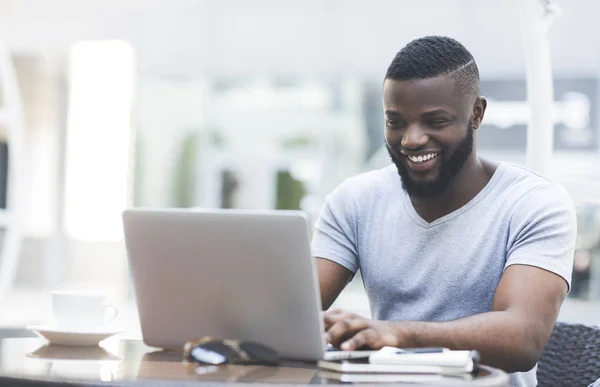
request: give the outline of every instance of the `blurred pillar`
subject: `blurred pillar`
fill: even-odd
[[[59,112],[55,118],[56,132],[55,144],[56,150],[56,181],[53,186],[55,191],[51,217],[53,224],[52,231],[47,244],[44,260],[43,281],[45,285],[55,285],[65,278],[66,270],[66,242],[64,224],[64,214],[65,202],[64,198],[65,178],[66,132],[68,96],[66,66],[65,58],[61,56],[57,58],[46,58],[46,64],[53,83],[51,88],[55,111]]]
[[[25,204],[23,200],[23,189],[25,157],[25,128],[21,90],[11,54],[3,42],[0,42],[0,90],[2,97],[2,106],[0,106],[0,126],[5,127],[7,131],[8,152],[7,201],[6,209],[0,209],[0,225],[4,230],[4,236],[0,254],[0,304],[4,301],[11,289],[18,269],[21,252],[23,233],[22,227]]]
[[[518,0],[523,38],[526,70],[526,80],[528,103],[532,112],[527,131],[527,140],[526,163],[528,167],[542,174],[547,174],[553,150],[553,113],[552,109],[553,103],[553,81],[550,52],[547,33],[555,18],[559,13],[558,7],[549,0]]]
[[[100,41],[82,41],[74,43],[69,52],[69,86],[65,158],[64,223],[67,238],[91,242],[120,242],[123,237],[121,217],[122,211],[128,206],[129,188],[130,155],[132,134],[132,108],[135,102],[136,76],[135,53],[132,46],[127,41],[117,40]]]

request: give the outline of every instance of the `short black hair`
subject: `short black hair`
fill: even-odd
[[[385,78],[400,81],[405,81],[425,79],[443,75],[451,75],[456,81],[456,92],[463,94],[474,94],[479,95],[479,73],[477,65],[471,53],[459,42],[449,37],[441,36],[427,36],[419,39],[412,40],[397,53],[387,70]]]

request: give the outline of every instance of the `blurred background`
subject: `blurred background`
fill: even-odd
[[[493,159],[526,164],[527,125],[531,115],[527,104],[525,48],[518,1],[442,0],[303,0],[0,0],[0,225],[3,231],[0,265],[0,326],[21,326],[49,321],[50,291],[61,288],[104,291],[121,310],[119,321],[133,337],[140,331],[127,264],[120,213],[129,206],[303,209],[315,220],[326,194],[347,177],[389,164],[383,144],[383,118],[380,93],[383,76],[395,53],[413,38],[435,34],[448,35],[462,42],[473,54],[480,68],[482,93],[490,102],[478,139],[480,153]],[[562,12],[548,33],[554,84],[552,155],[548,163],[548,175],[566,186],[578,208],[579,229],[572,288],[559,319],[600,325],[600,44],[600,2],[594,0],[556,1]],[[369,307],[358,275],[338,300],[337,305],[369,316]]]

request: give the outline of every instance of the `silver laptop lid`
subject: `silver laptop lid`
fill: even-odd
[[[319,290],[315,264],[311,256],[309,228],[306,216],[301,211],[199,210],[167,209],[133,209],[123,212],[124,231],[144,342],[149,345],[163,348],[180,349],[186,341],[205,336],[224,339],[253,340],[269,346],[288,358],[315,360],[322,358],[325,347]]]

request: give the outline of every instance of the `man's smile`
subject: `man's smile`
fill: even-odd
[[[419,172],[426,172],[434,168],[438,163],[439,156],[442,154],[438,151],[424,151],[426,152],[415,153],[401,152],[403,156],[405,156],[407,160],[407,166],[412,170]]]

